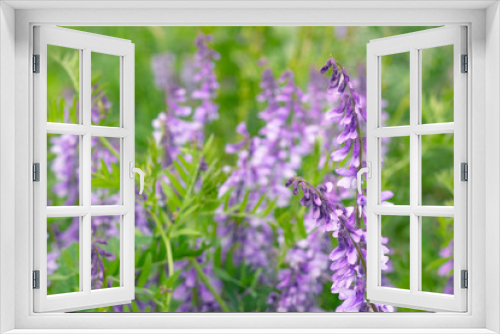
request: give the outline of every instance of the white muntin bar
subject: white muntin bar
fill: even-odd
[[[410,52],[410,125],[413,129],[419,124],[420,106],[420,99],[421,95],[420,86],[420,70],[419,50],[413,47]],[[420,241],[419,230],[420,218],[413,213],[410,216],[410,290],[413,294],[418,291],[420,284],[420,261],[421,257],[419,239]],[[410,207],[416,207],[420,202],[420,181],[421,170],[420,161],[421,157],[420,146],[420,136],[412,132],[410,135],[410,180],[409,184],[410,188]]]

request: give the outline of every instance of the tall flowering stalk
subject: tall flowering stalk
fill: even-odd
[[[343,303],[337,308],[337,312],[393,311],[392,307],[370,303],[365,299],[366,285],[366,221],[365,213],[366,201],[364,194],[356,194],[357,207],[344,207],[341,202],[329,197],[334,187],[333,182],[327,182],[315,187],[301,177],[292,177],[286,185],[291,186],[295,195],[299,194],[299,186],[302,190],[303,196],[301,200],[301,205],[311,208],[312,213],[318,227],[327,231],[333,231],[332,236],[338,240],[338,245],[330,255],[332,275],[332,293],[338,294]],[[335,144],[344,145],[331,154],[331,158],[335,162],[343,161],[350,155],[348,168],[343,167],[336,170],[337,174],[342,177],[336,184],[341,188],[356,188],[356,174],[364,164],[363,147],[360,123],[366,121],[366,111],[358,94],[345,69],[338,65],[332,57],[319,71],[323,74],[332,69],[327,91],[331,94],[335,93],[341,96],[340,104],[327,113],[326,118],[338,122],[341,131],[335,140]],[[386,256],[385,270],[390,268]],[[392,193],[386,193],[386,199],[392,197]],[[358,205],[362,212],[358,212]]]
[[[264,208],[274,203],[279,207],[288,206],[291,194],[283,185],[283,181],[295,173],[300,168],[303,156],[309,154],[314,147],[315,138],[314,133],[318,128],[318,111],[314,114],[305,109],[304,104],[306,97],[300,88],[295,84],[293,72],[285,71],[277,81],[270,69],[264,69],[260,86],[262,90],[257,98],[259,102],[267,103],[264,109],[257,116],[266,122],[257,135],[251,138],[244,123],[240,123],[236,129],[243,139],[239,143],[226,145],[226,153],[238,155],[237,167],[231,171],[230,175],[219,191],[221,196],[231,189],[229,207],[239,203],[246,203],[244,210],[248,217],[244,218],[235,218],[221,209],[216,217],[219,224],[218,234],[221,238],[224,252],[231,251],[235,264],[240,264],[243,260],[254,269],[262,268],[270,275],[270,265],[277,253],[273,245],[274,233],[267,220],[275,220],[271,211],[267,217],[251,216],[262,212]]]
[[[271,292],[268,299],[269,311],[288,312],[317,312],[324,311],[318,306],[317,299],[318,295],[322,292],[324,284],[328,281],[326,273],[328,269],[328,254],[331,250],[331,241],[327,234],[320,230],[316,229],[316,220],[312,217],[312,212],[308,212],[304,217],[304,223],[308,236],[304,239],[298,241],[293,247],[288,250],[284,261],[288,267],[279,270],[277,277],[277,283],[276,288],[279,292]]]
[[[215,61],[219,59],[219,54],[209,47],[212,37],[208,35],[199,34],[195,42],[197,50],[194,56],[194,61],[189,64],[190,69],[190,76],[185,81],[191,92],[181,86],[173,71],[174,58],[169,53],[157,55],[153,58],[152,66],[157,86],[164,91],[167,109],[159,115],[152,123],[154,130],[153,134],[158,148],[162,154],[160,158],[162,167],[170,173],[161,173],[155,186],[156,190],[155,196],[161,208],[156,211],[168,209],[168,201],[172,200],[167,194],[165,187],[173,187],[172,175],[176,176],[180,186],[186,186],[186,182],[178,173],[178,167],[181,160],[191,162],[193,157],[183,152],[183,147],[191,143],[201,148],[205,135],[204,127],[218,117],[218,106],[215,100],[217,96],[218,84],[214,69]],[[183,304],[176,310],[180,312],[193,311],[219,311],[224,308],[218,294],[222,285],[211,269],[213,263],[204,256],[199,256],[191,262],[187,261],[179,261],[173,262],[170,241],[166,235],[173,226],[159,217],[169,217],[167,221],[175,221],[176,212],[166,212],[163,216],[158,212],[148,211],[157,228],[161,230],[167,247],[169,262],[166,269],[167,276],[171,278],[177,269],[182,271],[179,277],[180,284],[167,297],[167,309],[170,302],[170,295],[175,299],[181,300]],[[194,111],[191,106],[193,101],[201,101]],[[206,170],[206,164],[202,161],[199,167],[200,171]],[[200,189],[203,185],[199,179],[196,185],[196,189]],[[157,279],[151,276],[150,280]]]
[[[208,43],[213,41],[213,37],[210,35],[206,35],[200,34],[196,39],[195,43],[197,48],[197,51],[194,58],[194,73],[193,80],[197,87],[191,94],[192,98],[201,101],[201,105],[196,108],[194,116],[194,120],[202,124],[209,122],[218,118],[218,105],[213,101],[217,95],[217,91],[219,86],[214,69],[215,65],[214,61],[219,60],[221,56],[216,51],[208,47]]]

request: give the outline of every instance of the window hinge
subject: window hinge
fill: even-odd
[[[35,182],[39,182],[40,180],[40,163],[34,163],[33,166],[33,181]]]
[[[461,181],[468,181],[468,164],[466,163],[461,163]]]
[[[40,55],[36,54],[34,54],[33,57],[33,73],[40,73]]]
[[[461,73],[468,73],[468,56],[464,54],[462,54],[461,57]]]
[[[468,287],[468,271],[466,270],[461,270],[461,288],[463,289],[467,289]]]
[[[34,270],[32,275],[33,285],[32,284],[33,289],[40,289],[40,271],[38,270]]]

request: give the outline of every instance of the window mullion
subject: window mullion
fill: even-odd
[[[413,211],[420,203],[419,193],[420,183],[420,136],[415,133],[414,129],[419,123],[420,91],[420,71],[419,50],[415,48],[410,50],[410,126],[413,130],[410,134],[410,206],[411,210],[410,217],[410,291],[414,293],[418,292],[420,284],[420,233],[419,222],[420,218]]]
[[[78,104],[79,108],[78,113],[78,118],[80,121],[80,126],[84,127],[84,101],[82,91],[85,91],[84,84],[84,78],[82,74],[84,73],[84,55],[83,50],[79,49],[79,85],[80,89],[78,93]],[[84,220],[81,215],[79,218],[79,250],[79,291],[84,291],[84,267],[85,267],[83,259],[84,243]],[[87,205],[88,203],[84,201],[84,168],[79,167],[79,191],[80,205]],[[80,166],[84,160],[84,151],[83,136],[81,136],[79,142],[79,160]],[[88,129],[88,125],[86,128]]]
[[[89,211],[82,217],[82,224],[83,238],[80,248],[82,263],[82,272],[81,279],[83,282],[83,291],[87,293],[91,292],[91,216]],[[91,51],[87,47],[83,52],[82,71],[81,75],[82,79],[81,93],[82,107],[82,124],[89,129],[91,125]],[[89,130],[83,137],[83,150],[82,158],[80,161],[80,168],[82,171],[81,185],[83,202],[84,206],[90,208],[91,202],[91,135]]]

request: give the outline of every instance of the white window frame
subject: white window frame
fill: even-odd
[[[135,223],[135,196],[134,179],[130,177],[130,170],[135,164],[134,69],[134,44],[127,40],[56,27],[42,26],[34,26],[34,54],[39,55],[39,73],[33,74],[34,92],[34,145],[33,150],[35,163],[39,163],[39,181],[33,184],[34,216],[33,222],[34,236],[34,270],[39,270],[39,288],[34,290],[34,312],[70,311],[130,303],[135,294],[134,249]],[[57,123],[47,122],[47,67],[48,45],[62,46],[79,52],[80,89],[79,108],[79,124]],[[51,217],[79,217],[79,291],[51,295],[47,295],[47,219]],[[80,204],[73,206],[47,206],[47,133],[54,134],[70,134],[79,136],[79,178]],[[120,264],[120,285],[116,287],[91,290],[91,237],[92,233],[91,220],[93,216],[119,216]],[[120,84],[119,125],[115,127],[91,125],[91,60],[93,52],[119,57],[120,69],[119,78]],[[91,137],[111,137],[119,140],[120,170],[120,203],[115,205],[91,205]]]
[[[0,261],[1,269],[0,286],[2,297],[0,305],[1,331],[16,329],[12,333],[35,333],[50,329],[50,333],[76,333],[76,329],[88,329],[88,333],[122,332],[141,333],[139,327],[154,329],[166,333],[188,332],[175,329],[189,329],[201,333],[205,328],[220,333],[248,332],[254,328],[255,332],[320,333],[341,333],[343,328],[352,333],[414,333],[417,328],[423,333],[494,333],[500,331],[500,290],[499,286],[500,266],[499,255],[500,231],[498,222],[500,218],[500,176],[498,172],[500,161],[500,137],[498,133],[500,101],[500,14],[497,1],[475,1],[392,2],[378,1],[362,2],[333,1],[329,3],[312,1],[283,2],[279,1],[226,3],[208,1],[203,3],[179,2],[122,2],[122,6],[144,9],[116,9],[120,4],[109,2],[79,1],[72,4],[46,1],[26,2],[8,1],[1,4],[0,23],[2,28],[0,34],[1,51],[0,58],[2,74],[0,78],[1,108],[0,175],[2,186],[0,190],[1,238]],[[31,65],[32,26],[36,24],[73,25],[286,25],[424,25],[429,26],[451,24],[467,25],[469,33],[469,48],[468,105],[468,141],[470,160],[468,189],[471,199],[468,204],[469,233],[471,240],[468,249],[469,286],[468,295],[469,306],[467,313],[403,314],[149,314],[33,314],[33,292],[31,288],[32,252],[32,186],[31,178],[32,136]],[[10,198],[15,185],[15,201]],[[13,134],[16,145],[11,144]]]
[[[462,312],[467,310],[467,290],[461,287],[461,270],[467,270],[467,237],[466,233],[467,221],[467,183],[461,180],[461,163],[467,163],[467,134],[466,127],[467,105],[467,73],[462,73],[462,55],[467,55],[466,27],[457,25],[435,28],[408,34],[372,40],[367,47],[367,163],[370,169],[367,185],[368,206],[367,211],[368,224],[367,235],[367,269],[368,273],[367,298],[372,302],[435,311],[449,311]],[[422,260],[421,256],[422,234],[422,220],[423,216],[436,217],[454,217],[453,230],[454,294],[447,294],[422,291]],[[422,50],[439,47],[447,45],[453,46],[453,58],[448,60],[452,62],[454,99],[453,108],[453,122],[444,123],[422,124],[422,92],[426,92],[426,87],[422,87]],[[429,206],[422,203],[422,181],[423,172],[421,162],[422,144],[421,135],[447,134],[453,134],[454,150],[454,206]],[[410,280],[409,290],[381,286],[381,241],[382,217],[390,215],[405,216],[409,218]],[[382,126],[382,95],[381,87],[382,57],[404,52],[409,54],[409,63],[408,73],[410,81],[409,96],[410,100],[409,117],[409,124],[397,126]],[[383,205],[380,198],[381,188],[382,154],[380,140],[384,137],[409,138],[409,179],[407,185],[410,193],[408,205]]]

